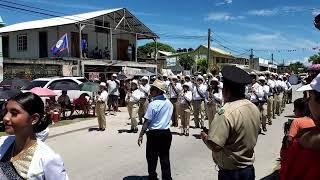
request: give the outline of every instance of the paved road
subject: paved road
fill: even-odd
[[[107,116],[107,131],[102,132],[83,130],[50,138],[46,141],[51,147],[63,157],[67,171],[71,179],[80,180],[135,180],[144,179],[147,174],[147,166],[145,158],[145,141],[142,147],[138,147],[137,142],[138,134],[119,133],[118,130],[129,129],[128,122],[129,122],[127,112],[122,112],[115,116]],[[174,135],[171,149],[171,164],[173,179],[178,180],[190,180],[197,179],[202,180],[217,179],[217,172],[214,164],[211,158],[211,153],[205,146],[200,139],[196,137],[201,131],[197,129],[190,130],[191,137],[182,137],[178,135]],[[258,143],[255,149],[256,155],[256,159],[255,166],[257,179],[260,179],[272,173],[276,165],[276,161],[279,156],[279,152],[283,135],[283,123],[287,118],[283,116],[292,114],[293,106],[288,104],[284,113],[274,121],[273,125],[268,127],[268,132],[264,135],[259,135]],[[86,125],[95,125],[96,120],[87,120]],[[63,127],[59,129],[52,129],[52,132],[61,131],[69,127]],[[301,94],[294,92],[294,99],[301,96]],[[179,129],[172,129],[173,132],[179,132]],[[160,165],[158,165],[158,172],[160,172]]]

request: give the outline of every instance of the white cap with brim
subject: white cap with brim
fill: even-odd
[[[136,80],[132,80],[131,83],[138,85],[138,81]]]
[[[144,76],[140,79],[143,80],[148,80],[148,77],[146,76]]]
[[[320,92],[320,74],[318,74],[316,78],[314,78],[310,84],[306,85],[303,86],[297,89],[296,91],[308,91],[313,90],[319,92]]]
[[[101,82],[100,85],[100,86],[104,86],[105,88],[106,84],[105,82]]]
[[[112,74],[112,77],[117,77],[117,74]]]

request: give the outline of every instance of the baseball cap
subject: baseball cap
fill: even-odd
[[[106,86],[106,83],[105,82],[101,82],[100,85],[101,86]]]
[[[314,78],[310,84],[306,85],[303,86],[297,89],[297,91],[308,91],[313,90],[319,92],[320,92],[320,74],[319,74],[315,77],[317,78]]]

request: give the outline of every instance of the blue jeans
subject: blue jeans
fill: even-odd
[[[248,166],[248,167],[240,169],[232,170],[224,170],[220,169],[218,175],[218,179],[221,180],[254,180],[255,178],[255,170],[253,166]]]

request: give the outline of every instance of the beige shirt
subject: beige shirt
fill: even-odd
[[[227,103],[217,112],[213,121],[210,126],[209,134],[208,139],[223,148],[220,152],[213,152],[212,155],[214,161],[219,167],[223,169],[232,170],[240,168],[244,168],[250,165],[253,165],[255,157],[254,156],[254,148],[256,144],[258,136],[259,131],[260,119],[260,114],[258,108],[252,103],[248,100],[245,99]]]

